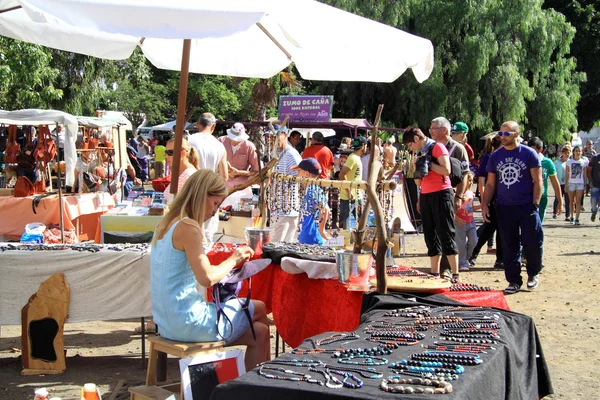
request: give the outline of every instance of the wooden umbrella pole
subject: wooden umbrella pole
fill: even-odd
[[[57,170],[58,184],[59,206],[59,219],[61,239],[61,243],[63,244],[65,243],[64,238],[64,210],[62,198],[62,178],[60,160],[59,153],[57,150],[56,154],[56,158],[58,162],[57,164],[58,166]]]
[[[274,179],[294,182],[307,185],[313,185],[325,188],[352,189],[357,189],[365,190],[369,184],[364,181],[350,181],[328,180],[316,178],[299,178],[299,177],[276,173],[268,173],[267,176]],[[376,190],[394,190],[397,185],[395,181],[376,181]]]
[[[182,57],[180,75],[178,105],[176,123],[175,141],[174,146],[174,154],[177,155],[181,154],[183,133],[185,122],[186,106],[188,83],[189,67],[191,44],[191,39],[184,39],[183,44]],[[170,193],[175,195],[177,192],[179,180],[180,164],[180,157],[176,156],[173,159],[171,169],[171,180]]]

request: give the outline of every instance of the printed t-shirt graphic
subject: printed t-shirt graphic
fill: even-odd
[[[496,174],[497,198],[498,204],[505,205],[518,205],[531,203],[533,198],[533,179],[531,175],[530,169],[534,168],[541,167],[541,162],[536,152],[532,149],[525,146],[519,145],[516,149],[508,150],[504,148],[500,148],[491,155],[487,168],[487,172]]]

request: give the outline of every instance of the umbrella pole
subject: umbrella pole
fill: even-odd
[[[61,239],[61,243],[63,244],[65,243],[64,238],[64,215],[62,193],[62,178],[59,151],[56,151],[56,158],[58,162],[57,175],[58,179],[58,183],[59,207],[59,219]]]
[[[179,89],[178,103],[176,123],[176,127],[174,149],[174,155],[171,170],[171,180],[170,193],[175,195],[177,192],[180,168],[180,157],[182,146],[183,133],[185,122],[186,106],[188,83],[189,66],[191,43],[191,39],[184,39],[183,46],[181,67]]]

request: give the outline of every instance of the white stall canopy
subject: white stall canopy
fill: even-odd
[[[25,109],[21,110],[9,111],[0,110],[0,122],[9,125],[51,125],[62,124],[65,129],[65,136],[64,151],[66,171],[65,181],[67,186],[72,186],[74,182],[74,171],[76,159],[77,159],[75,142],[77,138],[78,124],[76,117],[61,111],[53,110]]]

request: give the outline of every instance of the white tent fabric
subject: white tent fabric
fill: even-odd
[[[181,68],[182,39],[192,39],[190,72],[236,76],[269,78],[294,61],[303,79],[320,80],[392,82],[410,67],[419,83],[427,79],[433,68],[433,47],[430,41],[312,0],[209,0],[192,2],[183,0],[61,0],[17,0],[33,23],[6,23],[13,11],[0,14],[0,34],[48,46],[85,54],[96,52],[93,37],[108,41],[114,41],[115,53],[107,52],[109,56],[117,56],[116,51],[126,52],[134,42],[138,43],[147,58],[158,68],[176,70]],[[14,2],[14,0],[0,0],[0,4]],[[64,35],[70,33],[68,44]]]
[[[9,111],[0,110],[0,123],[18,125],[54,125],[58,123],[63,124],[65,131],[65,141],[64,145],[65,163],[66,168],[65,179],[66,185],[71,186],[74,184],[74,170],[77,157],[75,143],[77,137],[78,127],[77,119],[71,115],[60,111],[52,110],[26,109],[21,110]]]
[[[327,128],[290,128],[290,132],[297,131],[302,134],[302,135],[305,139],[307,138],[309,133],[312,135],[313,133],[318,131],[322,133],[324,138],[325,137],[331,137],[336,135],[336,134],[335,130]]]
[[[175,125],[176,125],[176,121],[175,120],[162,124],[153,126],[151,129],[151,133],[153,131],[172,131]],[[192,124],[191,122],[187,122],[185,126],[186,130]]]

